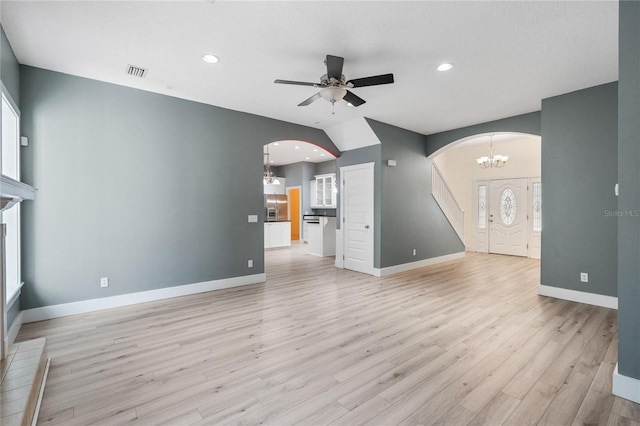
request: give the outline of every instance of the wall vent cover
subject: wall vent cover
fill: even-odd
[[[137,66],[129,64],[127,70],[127,74],[136,77],[143,78],[145,77],[147,73],[147,69]]]

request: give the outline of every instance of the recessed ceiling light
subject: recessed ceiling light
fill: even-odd
[[[309,160],[311,158],[309,157],[305,157],[306,160]]]
[[[319,150],[315,148],[314,147],[313,152],[317,152]]]
[[[294,149],[300,149],[300,147],[299,146],[295,146]]]
[[[274,163],[274,160],[270,160],[270,163]]]
[[[279,146],[279,143],[278,142],[274,142],[274,146]]]
[[[321,153],[320,156],[325,156],[325,154],[323,153]]]
[[[453,64],[449,63],[442,63],[444,64],[440,64],[437,68],[438,71],[447,71],[453,68]]]
[[[205,54],[203,55],[202,56],[202,60],[208,63],[217,63],[219,62],[219,58],[216,56],[212,54]]]

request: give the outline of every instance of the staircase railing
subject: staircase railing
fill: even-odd
[[[432,162],[432,195],[449,221],[461,240],[464,241],[464,211],[456,200],[443,175],[434,162]]]

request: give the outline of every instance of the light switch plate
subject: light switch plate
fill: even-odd
[[[249,223],[253,223],[258,222],[258,216],[256,215],[248,215],[248,221]]]
[[[580,281],[584,283],[587,283],[589,279],[588,278],[588,273],[581,272],[580,275]]]

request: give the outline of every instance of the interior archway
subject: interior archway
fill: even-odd
[[[490,220],[497,219],[498,212],[490,209],[498,209],[499,205],[489,203],[489,188],[496,186],[491,182],[518,182],[525,192],[520,207],[527,209],[522,211],[526,235],[526,239],[522,240],[522,251],[515,255],[525,254],[529,257],[539,258],[541,223],[541,140],[540,136],[525,133],[511,132],[497,132],[471,135],[452,142],[442,147],[429,156],[433,163],[434,171],[434,180],[438,179],[436,172],[441,175],[459,207],[463,210],[464,222],[462,239],[467,251],[491,252],[489,235],[495,228]],[[494,154],[508,156],[508,161],[501,167],[480,167],[477,159],[490,156],[490,144],[494,149]],[[495,219],[487,216],[486,231],[483,225],[481,207],[483,200],[488,213],[496,215]],[[537,221],[534,231],[533,223],[534,216]],[[533,212],[534,207],[540,210]]]
[[[287,139],[269,142],[263,146],[263,177],[265,208],[265,250],[292,247],[303,253],[308,246],[302,244],[308,242],[304,217],[318,214],[335,217],[335,208],[322,209],[312,200],[317,199],[315,180],[317,176],[335,175],[337,170],[335,161],[339,154],[322,145],[304,140]],[[268,259],[265,255],[265,266]]]

